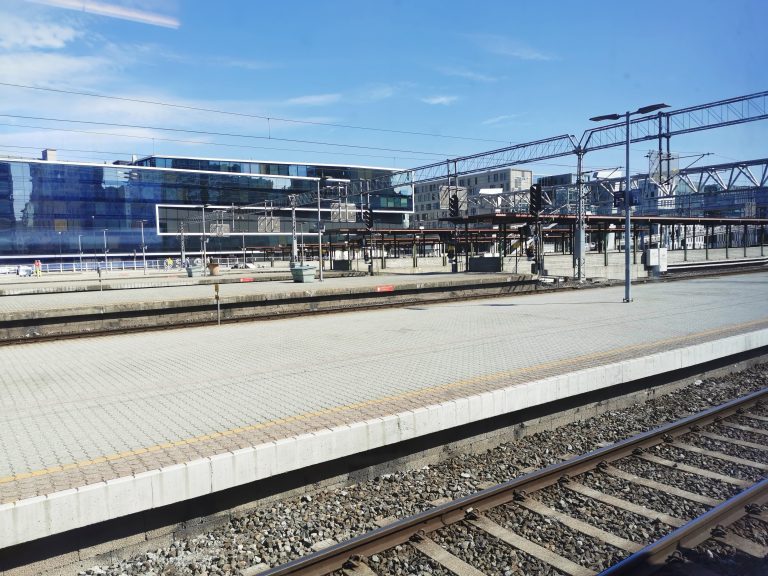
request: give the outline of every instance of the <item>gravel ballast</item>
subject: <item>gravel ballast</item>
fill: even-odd
[[[482,486],[504,482],[519,475],[523,468],[540,468],[560,460],[562,454],[580,454],[768,386],[768,364],[716,379],[699,380],[684,388],[641,404],[618,410],[500,445],[479,454],[459,454],[438,464],[384,474],[370,481],[324,489],[280,500],[242,513],[227,524],[204,534],[176,539],[171,546],[144,553],[108,566],[96,566],[80,574],[126,575],[152,574],[240,574],[245,568],[261,563],[274,566],[313,552],[312,545],[327,539],[342,540],[376,528],[380,518],[407,516],[431,507],[434,500],[457,498],[477,491]],[[656,537],[670,528],[592,501],[588,504],[564,487],[554,487],[536,498],[602,528],[640,543]],[[561,537],[575,542],[566,556],[593,569],[606,566],[626,554],[596,543],[603,556],[585,546],[588,538],[524,509],[512,507],[514,520],[509,527],[548,543]],[[586,485],[640,505],[686,519],[700,515],[707,507],[678,497],[633,485],[599,472],[590,472],[576,478]],[[645,462],[633,457],[614,464],[621,469],[723,500],[737,491],[736,487]],[[379,562],[367,562],[378,574],[449,574],[408,545],[377,555]],[[558,573],[507,545],[503,556],[487,561],[488,574]],[[486,544],[496,539],[467,526],[442,529],[434,539],[442,539],[446,547],[459,546],[464,553],[471,548],[457,544],[459,536],[472,541],[475,550],[481,537]],[[724,436],[748,440],[748,433],[715,425],[710,430]],[[753,459],[760,451],[732,448],[727,453]],[[765,414],[763,406],[753,413]],[[514,572],[522,567],[530,571]]]

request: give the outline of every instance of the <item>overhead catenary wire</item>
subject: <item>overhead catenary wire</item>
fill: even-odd
[[[273,121],[278,122],[368,131],[372,131],[437,138],[482,142],[512,144],[506,140],[491,139],[413,131],[353,125],[338,123],[293,119],[281,117],[229,111],[188,105],[120,96],[107,95],[96,93],[4,82],[0,82],[0,86],[10,87],[82,96],[161,106],[193,111],[198,111],[232,116],[258,119],[267,121],[271,137],[271,128],[269,124]]]
[[[166,132],[174,132],[212,136],[220,136],[234,138],[265,140],[272,140],[305,144],[311,144],[344,148],[373,150],[400,153],[423,154],[444,158],[456,155],[455,153],[440,153],[416,150],[389,148],[360,145],[334,143],[319,141],[299,139],[293,139],[245,134],[177,128],[132,124],[128,124],[90,120],[69,119],[9,114],[0,114],[0,117],[51,122],[55,122],[125,128],[151,130]]]
[[[233,144],[218,142],[154,137],[141,135],[94,131],[31,125],[25,124],[16,124],[0,123],[0,126],[20,127],[51,131],[84,134],[98,136],[139,139],[151,141],[204,146],[225,147],[239,149],[267,150],[319,154],[335,154],[345,156],[375,158],[394,158],[390,155],[361,154],[345,151],[330,151],[312,150],[297,148],[284,148],[264,146],[256,146],[244,144]],[[129,157],[133,155],[149,155],[149,153],[143,154],[133,152],[114,152],[113,154]],[[404,160],[422,161],[426,158],[419,158],[400,156],[396,156],[395,159]],[[42,145],[37,147],[9,146],[5,147],[16,148],[44,149],[48,146]],[[98,151],[87,151],[101,154],[108,152]],[[67,150],[62,147],[58,150]]]

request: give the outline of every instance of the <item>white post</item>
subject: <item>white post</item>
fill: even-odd
[[[147,271],[146,256],[145,247],[144,226],[144,222],[145,221],[141,220],[141,242],[142,246],[143,268],[143,274],[146,275]]]
[[[625,196],[624,200],[625,214],[625,240],[624,244],[625,254],[625,293],[624,302],[628,303],[632,301],[631,296],[631,279],[630,256],[630,243],[631,233],[630,229],[631,225],[630,212],[630,169],[629,165],[630,159],[630,112],[626,111],[626,163]]]

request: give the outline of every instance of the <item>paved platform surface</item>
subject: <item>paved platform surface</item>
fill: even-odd
[[[413,413],[415,432],[398,420],[398,438],[420,433],[417,415],[429,405],[455,401],[455,415],[438,425],[445,427],[469,420],[461,413],[462,399],[509,387],[703,343],[715,350],[731,336],[768,333],[768,273],[635,286],[633,304],[622,303],[623,287],[541,294],[373,311],[336,316],[300,317],[273,321],[0,347],[0,354],[0,517],[24,500],[87,486],[108,486],[113,479],[142,478],[142,473],[238,453],[255,446],[268,446],[271,456],[242,474],[242,482],[299,466],[311,448],[291,448],[287,440],[311,433],[314,439],[350,453],[360,444],[350,435],[343,441],[322,432],[343,430],[351,434],[359,423],[379,419],[385,427],[392,414]],[[216,490],[216,467],[206,460],[208,477],[206,490]],[[152,505],[173,501],[176,496],[158,499],[158,486],[149,482]],[[196,492],[188,477],[187,483],[169,485],[183,496]],[[6,543],[20,541],[6,532]],[[280,457],[281,445],[291,454]]]
[[[35,312],[84,309],[99,306],[147,306],[153,302],[171,302],[194,301],[204,299],[211,300],[215,294],[213,284],[195,284],[152,286],[128,289],[95,290],[74,292],[8,295],[0,297],[0,320],[5,315],[21,312]],[[508,274],[435,273],[430,274],[359,276],[335,277],[325,278],[323,282],[295,283],[289,279],[264,282],[234,282],[219,285],[222,302],[253,295],[269,295],[273,294],[305,296],[309,294],[350,289],[373,288],[386,285],[399,286],[416,284],[425,286],[449,282],[469,283],[490,281],[496,278],[508,278]],[[233,278],[248,278],[254,275],[242,274]],[[233,279],[228,275],[227,280]]]

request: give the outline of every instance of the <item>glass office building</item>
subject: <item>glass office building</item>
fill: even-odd
[[[348,182],[393,174],[394,170],[373,167],[225,160],[150,156],[129,163],[101,164],[65,162],[52,160],[0,159],[0,260],[4,262],[99,256],[107,250],[111,257],[141,254],[142,232],[147,254],[178,257],[183,243],[188,254],[200,253],[204,229],[209,254],[238,254],[245,244],[252,251],[291,244],[291,220],[290,195],[297,195],[297,226],[311,236],[317,229],[317,194],[319,178],[329,179],[322,194],[320,215],[323,228],[332,235],[334,229],[364,228],[359,210],[366,197],[350,193]],[[399,228],[407,226],[413,207],[411,186],[391,188],[370,197],[377,228]]]

